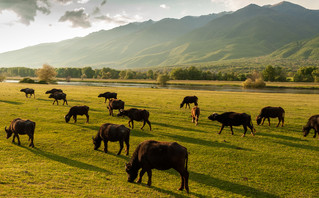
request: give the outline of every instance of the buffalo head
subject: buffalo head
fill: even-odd
[[[306,126],[303,126],[303,130],[304,136],[305,137],[309,134],[310,130],[310,127]]]
[[[213,121],[217,119],[215,118],[219,115],[216,113],[214,113],[208,117],[208,119]]]
[[[133,181],[137,178],[138,174],[138,170],[134,170],[131,163],[127,163],[125,166],[126,171],[128,174],[128,182],[135,182]]]
[[[11,137],[12,135],[12,131],[6,128],[8,127],[5,127],[5,129],[5,130],[7,134],[7,139]]]
[[[262,117],[260,116],[258,116],[256,117],[257,125],[260,125],[262,120]]]
[[[96,138],[92,137],[93,142],[94,146],[94,150],[96,150],[100,147],[101,143],[101,139],[100,141],[99,138]]]
[[[71,116],[67,115],[64,117],[66,122],[67,124],[70,120]]]

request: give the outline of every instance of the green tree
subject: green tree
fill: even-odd
[[[57,74],[57,73],[53,67],[47,64],[44,64],[41,69],[38,69],[36,73],[36,74],[40,80],[41,81],[49,82],[53,81]]]
[[[299,68],[294,76],[294,81],[297,82],[314,82],[314,77],[313,75],[314,71],[318,69],[319,68],[312,66],[308,66],[310,67],[301,67]]]
[[[188,72],[185,70],[181,68],[177,68],[173,69],[170,73],[171,78],[175,80],[183,80],[188,79]]]
[[[154,79],[154,74],[153,70],[148,70],[147,73],[147,78],[150,79]]]
[[[189,80],[200,80],[202,76],[202,72],[200,70],[193,66],[192,66],[187,69],[188,77]]]
[[[95,73],[95,71],[90,67],[86,67],[82,68],[82,75],[85,74],[86,78],[93,78],[93,77]]]

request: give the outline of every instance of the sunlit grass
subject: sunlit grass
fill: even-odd
[[[319,113],[318,95],[292,94],[240,93],[204,91],[98,87],[16,84],[0,83],[0,124],[2,131],[0,141],[0,196],[7,197],[153,197],[285,197],[317,197],[319,193],[318,183],[319,169],[319,140],[312,138],[313,132],[306,138],[302,137],[301,129],[311,115]],[[118,92],[118,98],[124,100],[127,108],[146,108],[150,113],[150,120],[152,124],[152,131],[147,127],[140,131],[141,123],[135,121],[135,127],[131,132],[130,145],[131,143],[130,156],[141,141],[148,139],[163,141],[176,141],[189,150],[190,194],[178,191],[180,180],[178,173],[173,170],[165,171],[153,170],[152,187],[146,186],[147,175],[144,175],[142,184],[128,183],[124,167],[129,158],[123,155],[117,156],[119,143],[109,143],[109,153],[105,154],[102,147],[97,151],[93,150],[92,138],[103,123],[127,124],[127,118],[109,116],[103,99],[97,97],[99,93],[107,91]],[[286,112],[285,127],[276,129],[277,119],[271,119],[272,126],[257,126],[254,120],[254,125],[257,131],[256,136],[241,137],[243,131],[242,127],[234,127],[234,137],[227,126],[220,135],[216,135],[220,128],[220,123],[210,121],[206,118],[214,112],[236,111],[250,113],[253,119],[257,116],[261,108],[268,105],[283,107]],[[6,139],[4,127],[9,125],[11,120],[18,117],[30,119],[36,122],[35,141],[35,148],[28,148],[28,136],[20,136],[22,146],[11,143],[12,138]],[[197,95],[201,112],[198,127],[191,123],[190,109],[179,109],[179,105],[185,95]],[[90,124],[85,123],[85,116],[79,116],[76,125],[71,118],[70,123],[65,123],[64,118],[70,107],[76,105],[89,105]],[[52,105],[52,101],[44,92],[52,88],[62,88],[67,95],[69,106]],[[27,98],[19,90],[26,87],[35,88],[36,98]]]

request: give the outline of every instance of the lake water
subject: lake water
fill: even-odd
[[[59,85],[64,85],[85,86],[89,86],[112,87],[124,87],[147,88],[170,89],[194,90],[196,90],[217,91],[236,92],[246,92],[269,93],[284,93],[307,94],[319,94],[319,89],[306,89],[286,88],[274,88],[252,89],[244,89],[243,87],[235,86],[230,86],[224,85],[220,86],[216,85],[169,85],[162,87],[155,84],[130,83],[121,83],[113,82],[115,83],[103,82],[70,82],[60,81],[56,83]],[[13,83],[17,83],[20,81],[16,80],[6,80],[4,82]]]

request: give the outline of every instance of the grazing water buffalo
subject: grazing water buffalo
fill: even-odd
[[[73,116],[74,122],[75,124],[77,121],[77,115],[86,115],[87,120],[86,123],[90,122],[89,121],[89,114],[88,116],[89,107],[87,106],[75,106],[71,107],[68,113],[65,117],[65,120],[67,124],[72,116]]]
[[[9,128],[5,127],[5,130],[7,134],[7,139],[10,138],[14,133],[12,142],[15,142],[15,137],[17,137],[18,141],[18,145],[20,145],[21,144],[19,136],[19,134],[22,135],[26,134],[29,136],[29,140],[31,140],[31,142],[29,145],[29,146],[34,147],[34,143],[33,142],[34,138],[35,124],[36,126],[35,122],[28,120],[24,120],[19,118],[15,118],[17,119],[12,120]]]
[[[145,125],[146,122],[149,126],[151,132],[151,124],[149,120],[149,113],[148,111],[143,109],[143,110],[138,109],[134,108],[132,108],[128,110],[120,110],[120,113],[116,116],[126,116],[130,119],[128,123],[129,127],[132,127],[133,130],[134,126],[133,120],[139,121],[143,121],[143,126],[141,128],[142,130]],[[132,123],[132,126],[129,124]]]
[[[120,149],[117,155],[121,155],[120,154],[123,148],[123,142],[125,142],[126,146],[126,155],[129,155],[129,145],[130,129],[125,127],[124,125],[120,125],[107,123],[101,126],[96,136],[97,137],[92,137],[94,146],[94,150],[96,150],[100,147],[102,139],[104,142],[104,152],[107,153],[108,151],[107,147],[108,141],[115,142],[115,141],[119,141],[120,145]]]
[[[284,119],[285,113],[284,109],[280,107],[272,107],[268,106],[263,108],[262,109],[260,113],[257,117],[256,120],[258,125],[260,125],[260,123],[263,125],[266,118],[268,119],[269,125],[270,127],[270,118],[274,118],[278,117],[279,123],[278,121],[277,128],[279,125],[281,121],[282,125],[281,124],[282,128],[284,124]],[[261,122],[262,120],[262,123]]]
[[[120,111],[122,109],[124,109],[125,102],[121,100],[113,99],[115,100],[110,99],[107,108],[109,111],[109,115],[113,116],[113,109],[118,109]]]
[[[188,153],[186,148],[182,146],[175,142],[160,142],[152,140],[148,140],[139,144],[132,156],[130,160],[126,165],[126,171],[128,174],[128,182],[133,182],[137,178],[139,169],[141,169],[139,178],[137,183],[141,183],[144,173],[147,172],[148,176],[148,181],[147,185],[151,186],[152,169],[165,170],[172,168],[176,170],[180,174],[181,178],[181,185],[179,189],[180,190],[186,189],[187,193],[189,193],[188,181],[189,173],[187,170],[188,157]]]
[[[35,99],[35,93],[34,89],[28,88],[24,88],[26,89],[21,89],[20,92],[24,92],[27,98],[28,98],[28,94],[30,95],[30,99],[33,94]]]
[[[200,108],[196,106],[194,107],[193,107],[191,112],[192,122],[194,123],[195,121],[195,126],[197,126],[199,117],[200,115]]]
[[[318,138],[319,136],[319,115],[315,115],[311,116],[308,120],[307,124],[304,126],[303,127],[304,137],[306,137],[309,133],[311,129],[314,129],[314,134],[313,138],[315,138],[318,132]]]
[[[46,91],[45,94],[51,94],[57,92],[64,92],[60,89],[57,89],[53,88],[53,89]]]
[[[198,105],[197,101],[198,103],[198,98],[195,96],[188,96],[184,97],[184,98],[181,104],[180,103],[180,108],[181,108],[185,105],[183,104],[187,104],[185,106],[186,109],[188,104],[189,108],[190,108],[190,103],[194,103],[195,107],[196,106]]]
[[[63,104],[64,106],[65,102],[68,106],[68,103],[66,99],[66,94],[61,92],[55,92],[51,94],[50,94],[49,98],[54,98],[53,106],[56,101],[58,106],[58,100],[62,100],[64,101]]]
[[[213,121],[216,120],[222,124],[221,128],[218,134],[220,134],[225,126],[230,126],[232,134],[233,136],[233,130],[232,126],[238,126],[243,125],[244,130],[244,134],[241,136],[244,137],[247,131],[247,125],[251,130],[251,134],[254,135],[255,128],[254,130],[254,128],[251,120],[251,116],[245,113],[226,112],[221,114],[214,113],[207,118]]]
[[[104,97],[105,98],[105,102],[104,102],[105,104],[108,98],[110,100],[112,98],[117,99],[117,93],[105,92],[106,93],[99,94],[98,98],[99,97]]]

